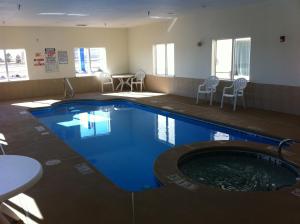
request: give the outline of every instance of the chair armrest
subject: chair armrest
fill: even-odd
[[[201,83],[198,87],[198,91],[200,91],[203,86],[204,88],[206,84],[204,82],[202,85]]]
[[[223,94],[228,90],[232,89],[233,87],[233,83],[231,86],[225,87],[223,89]]]

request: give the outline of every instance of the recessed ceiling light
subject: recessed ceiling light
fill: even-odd
[[[55,12],[41,12],[43,13],[38,13],[38,15],[64,15],[67,13]]]
[[[73,16],[84,17],[89,15],[87,14],[73,13],[72,13],[68,13],[67,16]]]

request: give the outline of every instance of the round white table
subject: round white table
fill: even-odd
[[[131,87],[130,79],[134,77],[134,75],[132,74],[123,74],[121,75],[112,75],[111,77],[114,79],[118,79],[119,81],[119,83],[117,87],[116,86],[116,90],[120,89],[122,92],[124,85],[130,86],[128,87],[132,88]]]
[[[6,200],[21,193],[25,191],[34,185],[41,178],[43,173],[41,164],[37,161],[31,158],[23,156],[13,155],[0,155],[0,204]],[[0,210],[0,221],[2,215]]]

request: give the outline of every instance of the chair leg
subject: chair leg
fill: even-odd
[[[213,91],[211,91],[210,98],[210,106],[212,106],[213,100]]]
[[[234,96],[234,100],[233,111],[236,111],[237,97],[238,96]]]
[[[131,82],[131,93],[133,90],[133,84]]]
[[[112,84],[112,90],[114,93],[114,84],[112,82],[111,86]]]
[[[142,92],[142,91],[143,86],[141,82],[140,84],[140,92]]]
[[[102,82],[101,87],[101,91],[103,94],[104,90],[104,86]]]
[[[196,102],[197,105],[199,101],[199,93],[197,93]]]
[[[224,99],[224,95],[222,95],[221,104],[221,109],[223,109]]]

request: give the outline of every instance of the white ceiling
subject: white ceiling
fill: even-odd
[[[161,16],[170,17],[169,13],[175,13],[179,16],[191,10],[199,8],[214,8],[233,7],[246,4],[251,4],[264,1],[262,0],[0,0],[0,26],[74,26],[77,24],[86,24],[90,27],[105,27],[107,23],[107,27],[130,27],[142,24],[149,23],[155,21],[147,16],[147,11],[151,9],[151,15],[156,16]],[[37,15],[40,13],[66,13],[63,15]],[[83,14],[86,16],[69,16],[65,14]],[[19,12],[18,8],[18,4],[22,5]]]

